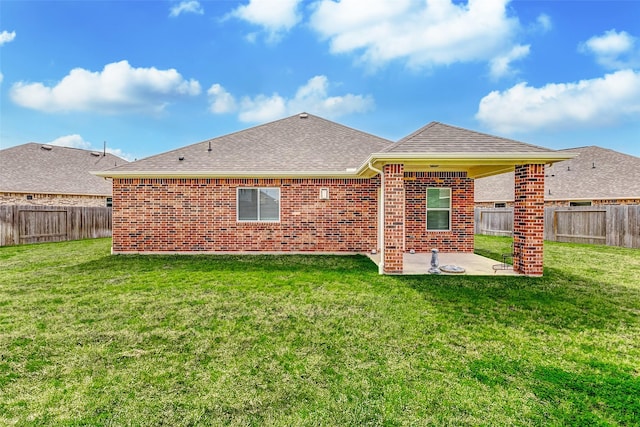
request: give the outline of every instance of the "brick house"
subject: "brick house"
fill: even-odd
[[[545,167],[545,186],[544,197],[546,206],[590,206],[613,205],[640,205],[640,158],[597,146],[589,146],[562,150],[558,151],[574,157]],[[491,208],[513,207],[514,199],[514,178],[513,171],[476,180],[475,191],[476,207]]]
[[[127,161],[111,154],[80,149],[33,143],[29,143],[0,150],[0,205],[75,206],[109,206],[111,202],[112,185],[109,181],[91,174],[90,171],[103,170],[128,163]]]
[[[318,253],[367,253],[375,250],[381,254],[380,273],[403,273],[403,254],[408,251],[427,252],[435,247],[444,252],[472,253],[474,248],[474,178],[512,170],[516,171],[515,191],[518,196],[515,270],[526,275],[539,276],[542,271],[544,165],[567,157],[552,150],[433,122],[396,143],[305,113],[181,148],[95,174],[113,179],[113,253],[313,252]]]

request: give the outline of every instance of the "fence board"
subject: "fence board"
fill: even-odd
[[[513,209],[509,208],[503,208],[499,209],[493,209],[490,211],[479,209],[476,210],[476,233],[481,234],[501,236],[511,236],[513,228]]]
[[[70,240],[89,238],[107,237],[111,236],[111,208],[105,207],[89,207],[67,206],[62,207],[42,206],[19,206],[1,205],[0,210],[0,246],[16,245],[21,244]]]
[[[544,239],[551,241],[596,244],[602,244],[632,248],[640,248],[640,205],[609,205],[600,207],[545,207]],[[476,234],[501,235],[511,235],[513,228],[513,210],[501,208],[475,208],[475,230]],[[510,220],[505,220],[504,215],[510,215]]]
[[[548,240],[563,242],[567,242],[593,244],[606,244],[606,224],[607,210],[604,208],[575,207],[573,208],[545,208],[545,217],[552,217],[552,233]]]

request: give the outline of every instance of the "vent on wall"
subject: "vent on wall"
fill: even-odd
[[[319,198],[322,200],[328,200],[329,198],[329,188],[322,188],[320,189]]]

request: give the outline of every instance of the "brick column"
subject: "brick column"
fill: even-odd
[[[543,272],[544,210],[544,174],[545,164],[515,165],[515,191],[513,237],[514,245],[514,271],[530,276],[542,276]]]
[[[404,176],[404,164],[393,164],[384,166],[384,234],[384,273],[402,273],[403,269],[404,243],[405,229],[405,199]]]

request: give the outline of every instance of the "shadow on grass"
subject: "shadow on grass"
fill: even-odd
[[[397,280],[414,289],[440,307],[448,307],[454,317],[467,317],[469,321],[491,321],[532,331],[548,328],[581,330],[593,328],[606,330],[637,323],[637,312],[640,308],[639,298],[628,298],[627,288],[609,285],[604,289],[604,285],[593,279],[568,274],[560,270],[547,268],[544,277],[534,278],[511,276],[398,276]]]
[[[592,369],[582,373],[574,373],[553,367],[538,367],[533,374],[536,381],[534,391],[538,397],[550,403],[549,411],[553,418],[565,425],[598,425],[603,424],[604,413],[611,412],[616,414],[616,421],[624,425],[638,425],[640,421],[640,378],[616,366],[596,361],[591,361],[586,364]],[[572,403],[571,407],[561,404],[568,401]]]
[[[152,271],[161,269],[188,272],[241,272],[245,273],[278,272],[296,273],[305,272],[353,274],[357,275],[368,274],[377,274],[377,267],[364,255],[297,255],[119,255],[109,256],[68,267],[67,271],[71,273],[104,269],[115,271],[134,271],[139,272]]]

